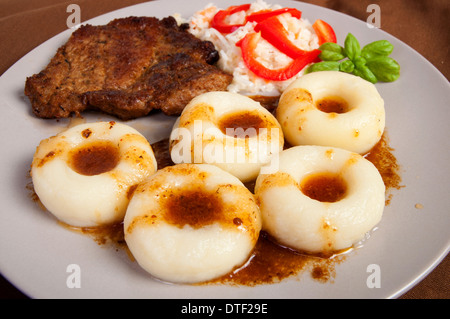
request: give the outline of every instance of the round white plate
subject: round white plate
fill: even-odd
[[[393,298],[399,296],[429,273],[449,251],[450,201],[448,190],[450,171],[449,113],[450,85],[443,75],[413,49],[381,30],[368,27],[364,22],[332,10],[299,2],[279,0],[275,3],[297,8],[303,12],[303,17],[312,22],[319,18],[334,26],[340,45],[349,31],[363,44],[386,38],[396,47],[391,56],[401,64],[401,76],[396,82],[376,84],[385,101],[387,130],[391,146],[402,168],[401,172],[403,188],[395,192],[378,228],[365,243],[363,247],[352,252],[345,261],[335,267],[336,274],[333,282],[323,283],[311,279],[306,273],[300,273],[299,278],[286,279],[280,283],[253,287],[220,285],[198,286],[164,284],[154,280],[123,252],[99,246],[92,238],[68,230],[58,224],[32,201],[26,187],[29,182],[28,172],[35,149],[41,140],[57,133],[69,123],[65,120],[58,121],[38,119],[32,115],[30,104],[23,92],[25,79],[44,68],[56,51],[69,37],[73,30],[68,30],[47,41],[22,58],[0,77],[0,105],[2,112],[0,123],[2,157],[0,161],[0,198],[2,204],[0,230],[0,268],[3,276],[31,298]],[[185,19],[208,4],[209,0],[196,0],[184,1],[166,0],[140,4],[112,12],[88,21],[91,25],[104,24],[115,18],[130,16],[155,16],[161,18],[179,12]],[[159,114],[129,122],[153,142],[168,136],[174,119]],[[71,273],[68,266],[74,264],[80,267],[80,288],[68,288],[67,281]],[[375,266],[381,276],[380,287],[369,288],[368,283],[373,270]],[[222,8],[246,2],[217,0],[215,4]],[[108,118],[97,114],[86,117],[89,122]],[[414,208],[417,203],[423,205],[422,209]]]

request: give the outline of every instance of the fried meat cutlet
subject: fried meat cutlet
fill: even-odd
[[[152,109],[158,109],[169,115],[179,115],[187,103],[195,96],[210,91],[224,91],[232,80],[232,76],[222,71],[214,65],[219,57],[212,42],[199,40],[188,32],[186,26],[178,26],[174,17],[168,17],[161,20],[153,17],[129,17],[114,20],[103,26],[84,25],[75,31],[64,45],[60,47],[46,68],[39,73],[27,78],[25,86],[25,94],[29,97],[34,114],[41,118],[61,118],[77,115],[86,110],[98,110],[115,116],[120,119],[127,120],[147,115]]]

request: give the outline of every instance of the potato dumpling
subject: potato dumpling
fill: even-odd
[[[144,136],[130,126],[114,122],[97,122],[77,125],[41,142],[36,150],[31,167],[32,180],[35,191],[43,205],[59,220],[71,226],[86,227],[93,227],[122,221],[133,189],[137,184],[156,171],[157,166],[154,154],[151,146]]]
[[[298,250],[313,253],[327,253],[349,248],[356,243],[362,240],[369,231],[381,220],[385,204],[385,186],[380,174],[374,165],[359,154],[336,148],[320,146],[296,146],[279,153],[279,171],[272,174],[262,174],[258,176],[255,187],[255,195],[259,203],[263,222],[262,229],[266,231],[282,244]]]
[[[215,165],[239,178],[243,183],[256,179],[262,165],[270,161],[271,157],[283,149],[284,139],[281,127],[273,115],[259,103],[246,96],[228,92],[209,92],[196,97],[188,104],[175,124],[170,139],[172,160],[176,163],[203,163]]]
[[[361,154],[367,153],[380,140],[385,128],[385,116],[384,101],[373,84],[357,76],[337,71],[322,71],[307,74],[292,83],[282,94],[276,112],[276,117],[282,127],[287,142],[292,145],[314,145],[338,147]]]
[[[138,186],[129,204],[124,221],[124,231],[126,243],[139,265],[154,277],[164,281],[178,283],[196,283],[214,279],[226,274],[245,263],[248,259],[258,239],[261,223],[259,208],[252,193],[233,175],[215,166],[208,164],[177,164],[160,170]]]

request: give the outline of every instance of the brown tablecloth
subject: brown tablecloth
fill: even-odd
[[[448,22],[448,17],[450,13],[450,1],[445,0],[308,0],[306,2],[311,3],[339,11],[365,21],[371,13],[367,12],[368,4],[378,4],[381,10],[381,29],[393,35],[413,48],[433,64],[448,80],[450,76],[450,65],[448,59],[450,55],[450,30]],[[78,0],[74,1],[54,0],[0,0],[0,74],[2,74],[18,60],[32,49],[46,40],[63,31],[67,28],[66,21],[69,14],[66,11],[69,4],[76,3],[81,7],[81,22],[107,12],[135,4],[144,2],[147,0]],[[448,256],[437,268],[423,280],[401,297],[421,299],[449,298],[450,260]],[[25,297],[17,290],[2,278],[0,282],[0,297],[5,298],[20,298]],[[266,1],[271,4],[277,1]]]

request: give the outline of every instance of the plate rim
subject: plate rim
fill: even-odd
[[[450,238],[447,245],[433,261],[430,261],[428,267],[423,272],[407,285],[403,287],[386,298],[395,298],[403,294],[416,285],[433,271],[438,264],[448,255],[450,248]],[[132,5],[107,12],[82,22],[81,25],[89,24],[96,20],[104,18],[110,15],[114,15],[143,6],[152,5],[158,5],[155,3],[163,3],[176,2],[172,0],[168,1],[156,0]],[[67,29],[57,34],[46,40],[31,50],[12,65],[1,75],[1,79],[7,78],[9,74],[13,72],[16,65],[17,65],[25,58],[30,55],[31,55],[41,47],[48,45],[47,43],[57,38],[64,37],[71,34],[74,30],[72,29]],[[406,43],[381,29],[377,29],[387,36],[399,42],[417,57],[427,64],[427,68],[431,68],[444,80],[449,84],[447,79],[439,69],[424,57],[416,50]],[[291,1],[292,0],[284,0],[281,2],[288,2],[295,3],[300,6],[311,6],[330,11],[355,20],[364,23],[363,21],[347,14],[314,4]],[[25,294],[28,295],[26,291],[17,286],[9,276],[4,276],[3,268],[1,271],[4,278]],[[235,2],[245,2],[241,0],[238,0]]]

